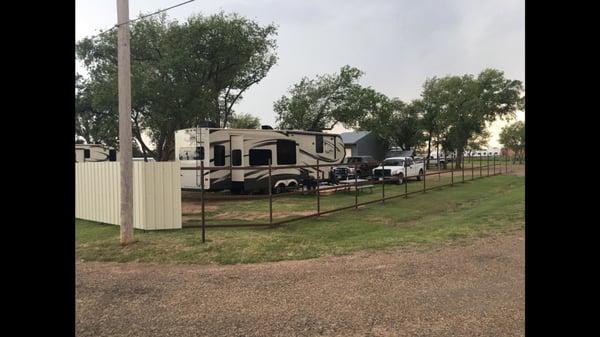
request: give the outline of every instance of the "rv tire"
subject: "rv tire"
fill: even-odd
[[[274,194],[278,194],[283,193],[287,190],[286,189],[285,185],[281,184],[280,184],[276,186],[275,187],[273,190]]]

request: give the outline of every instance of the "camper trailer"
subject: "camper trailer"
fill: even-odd
[[[202,162],[205,168],[223,168],[219,170],[204,170],[204,190],[229,190],[233,193],[268,191],[268,169],[246,169],[242,170],[228,169],[243,166],[267,166],[272,161],[272,187],[277,193],[313,182],[317,179],[315,168],[277,168],[282,166],[299,165],[316,165],[318,159],[320,164],[338,164],[342,162],[345,154],[343,141],[339,135],[315,132],[291,130],[255,129],[192,128],[175,131],[175,159],[180,161],[181,167],[200,167]],[[181,172],[181,189],[201,189],[201,170],[183,170]],[[321,179],[329,179],[329,167],[322,169]]]
[[[103,145],[97,144],[75,144],[75,162],[89,162],[112,161],[117,161],[117,152],[115,149],[111,149]]]

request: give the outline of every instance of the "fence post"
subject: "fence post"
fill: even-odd
[[[505,173],[508,174],[508,163],[509,157],[507,152],[507,155],[504,157],[506,158],[505,163]]]
[[[479,159],[480,176],[478,177],[482,177],[482,157],[480,154]]]
[[[455,157],[453,161],[452,159],[451,170],[451,186],[453,186],[453,180],[455,165]]]
[[[359,208],[358,207],[358,178],[357,169],[357,165],[356,162],[354,166],[355,184],[355,209]]]
[[[272,181],[272,167],[271,169],[272,164],[272,160],[270,157],[269,160],[268,173],[269,173],[268,177],[269,203],[269,225],[272,226],[273,219],[272,218],[272,188],[273,190]]]
[[[201,219],[202,243],[205,243],[205,200],[204,195],[205,191],[204,184],[204,168],[203,159],[201,162],[201,211],[202,215]]]
[[[427,192],[426,191],[426,173],[424,169],[423,174],[423,193]],[[408,180],[406,179],[405,179],[407,184]]]
[[[382,197],[382,203],[385,203],[385,176],[384,171],[385,173],[385,167],[383,163],[382,161],[382,163]]]
[[[461,159],[462,176],[462,181],[464,184],[465,179],[464,178],[464,170],[465,160],[464,151]]]
[[[403,181],[405,188],[405,196],[403,197],[407,198],[407,179],[406,181],[407,169],[405,165],[404,168],[404,177]]]
[[[486,161],[487,175],[489,178],[489,156],[490,158],[489,153],[486,157]]]
[[[316,162],[317,164],[317,194],[317,216],[320,216],[320,196],[319,181],[320,171],[319,160],[318,158]]]
[[[496,171],[495,157],[495,153],[493,156],[493,175],[495,175]]]
[[[474,163],[472,154],[470,154],[471,167],[472,175],[472,179],[470,180],[474,180]]]

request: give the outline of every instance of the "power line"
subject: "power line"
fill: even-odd
[[[189,0],[184,2],[183,2],[164,9],[156,11],[156,12],[149,14],[141,16],[138,18],[126,21],[126,22],[116,24],[115,27],[137,21],[145,18],[151,16],[155,15],[180,6],[196,1],[197,0]]]
[[[118,23],[111,27],[97,34],[90,37],[90,39],[93,39],[98,37],[115,29],[122,25],[131,23],[151,16],[164,12],[183,5],[196,1],[197,0],[189,0],[169,7],[164,9],[159,10],[155,12],[146,15],[140,16],[141,17],[135,19],[131,19],[121,23]]]

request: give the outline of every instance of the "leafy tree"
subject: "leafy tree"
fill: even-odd
[[[425,140],[425,135],[422,121],[423,111],[423,106],[421,100],[413,100],[412,102],[404,106],[404,108],[399,110],[399,113],[395,115],[390,124],[393,131],[392,137],[394,145],[399,147],[404,150],[412,149],[420,147]]]
[[[519,163],[522,163],[523,154],[525,149],[525,123],[522,121],[518,121],[510,125],[505,126],[501,131],[499,139],[500,143],[506,148],[511,149],[514,153],[513,162],[514,164],[518,155],[519,158]]]
[[[486,128],[486,123],[490,123],[497,119],[513,119],[516,111],[522,107],[523,101],[521,94],[523,87],[521,81],[504,78],[503,72],[493,69],[485,69],[476,78],[472,75],[454,76],[448,76],[441,78],[434,78],[427,81],[422,97],[427,106],[426,113],[430,113],[434,116],[439,129],[440,140],[445,151],[457,151],[457,167],[460,169],[463,153],[469,142],[483,133]],[[435,119],[430,116],[429,120]]]
[[[116,111],[97,110],[94,100],[98,96],[94,95],[95,87],[78,74],[76,75],[75,110],[75,130],[76,136],[83,139],[88,144],[100,144],[112,147],[117,147],[117,142],[118,130],[116,126],[118,122],[118,115],[115,115]]]
[[[372,132],[381,140],[386,148],[390,146],[397,146],[404,150],[418,147],[423,142],[423,132],[420,120],[422,111],[420,104],[417,100],[407,104],[396,98],[389,99],[388,97],[369,88],[364,91],[371,91],[371,104],[363,104],[362,113],[364,115],[358,117],[358,129]]]
[[[278,127],[284,129],[319,130],[330,130],[339,122],[346,124],[355,124],[358,116],[361,112],[361,104],[371,101],[372,92],[364,90],[357,82],[364,73],[358,69],[348,66],[343,66],[338,74],[331,74],[319,75],[314,79],[303,78],[289,90],[290,96],[283,96],[274,103],[274,110],[277,114]]]
[[[356,110],[354,114],[355,121],[352,123],[354,128],[371,132],[380,140],[383,146],[387,148],[393,144],[394,129],[393,131],[390,121],[394,119],[398,110],[403,109],[405,104],[401,101],[397,99],[390,99],[385,95],[370,88],[361,88],[354,105]]]
[[[439,156],[439,147],[442,143],[441,136],[442,135],[445,123],[442,117],[442,109],[443,103],[437,98],[440,96],[441,86],[438,85],[438,79],[435,77],[431,79],[427,79],[423,85],[423,90],[421,95],[422,99],[418,100],[418,104],[423,112],[421,123],[427,144],[426,166],[428,166],[431,155],[431,149],[432,145],[436,146],[436,152]]]
[[[488,147],[489,139],[491,137],[491,133],[490,131],[486,129],[486,130],[482,131],[482,133],[470,139],[469,140],[466,147],[467,152],[472,151],[482,150]]]
[[[133,133],[143,152],[150,154],[158,160],[168,160],[174,156],[174,132],[179,129],[196,126],[201,121],[212,121],[225,128],[231,120],[234,105],[239,102],[248,88],[264,78],[277,59],[274,52],[276,29],[274,25],[260,26],[255,22],[234,14],[219,13],[208,17],[194,16],[182,23],[167,20],[166,15],[135,21],[131,26],[131,51],[132,115]],[[117,132],[118,109],[117,82],[117,32],[110,32],[94,39],[86,38],[78,42],[76,49],[77,57],[82,59],[90,77],[82,84],[91,97],[91,107],[88,114],[77,114],[82,120],[81,125],[98,120],[98,116],[102,116],[102,128],[109,129],[112,134]],[[142,132],[147,133],[156,147],[152,150],[142,139]]]
[[[230,126],[231,128],[246,129],[260,129],[261,125],[258,117],[255,117],[250,114],[234,114],[231,119]]]

